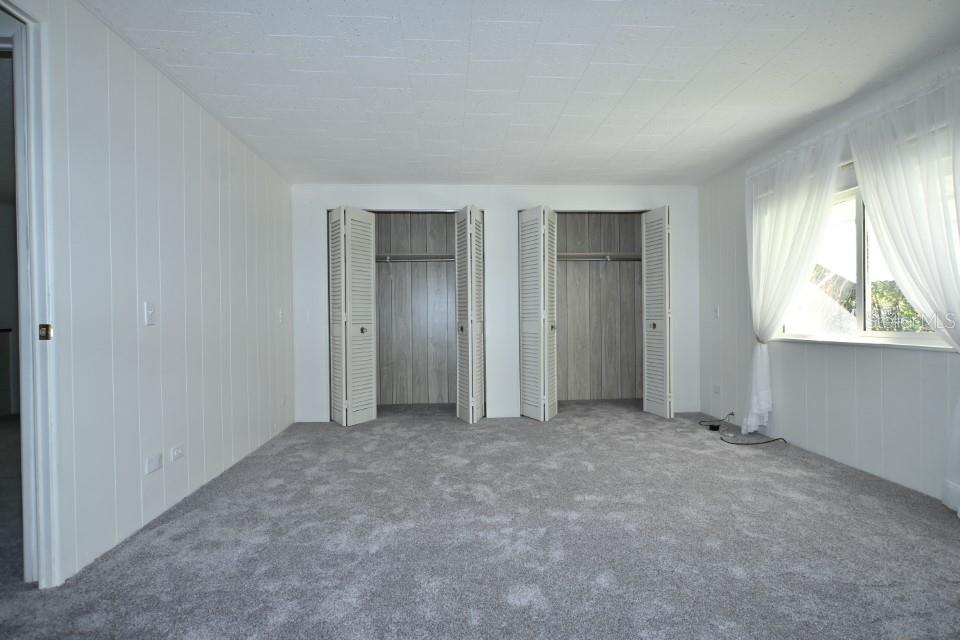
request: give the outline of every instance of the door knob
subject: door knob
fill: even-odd
[[[464,327],[465,326],[461,325],[459,327],[459,332],[462,333],[464,332]]]
[[[652,330],[656,330],[657,326],[656,322],[652,322],[651,324],[651,328]]]
[[[550,327],[551,331],[555,331],[556,329],[556,325],[552,323]]]
[[[367,331],[366,327],[361,327],[360,329],[360,333],[363,334],[365,334]]]

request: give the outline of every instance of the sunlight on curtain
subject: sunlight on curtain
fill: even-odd
[[[780,156],[772,165],[747,176],[747,255],[750,284],[752,319],[757,343],[754,347],[749,405],[742,427],[744,433],[755,431],[768,423],[773,408],[770,374],[770,360],[767,344],[777,331],[798,289],[808,279],[832,202],[844,136],[832,132],[814,142]]]
[[[954,76],[905,103],[857,122],[850,129],[850,142],[864,199],[871,204],[870,236],[879,246],[894,277],[907,299],[933,329],[960,353],[960,222],[957,186],[960,164],[960,76]],[[948,435],[947,466],[944,482],[944,502],[954,509],[960,508],[960,403],[959,399],[953,415],[953,428]]]

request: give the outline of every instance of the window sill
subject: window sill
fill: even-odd
[[[953,352],[952,347],[935,335],[925,335],[913,337],[889,336],[816,336],[794,335],[783,335],[773,338],[771,342],[787,342],[824,344],[846,346],[857,346],[904,349],[944,352]]]

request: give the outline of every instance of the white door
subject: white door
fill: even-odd
[[[551,208],[545,208],[544,215],[545,232],[544,237],[544,302],[545,318],[543,329],[545,340],[545,419],[549,420],[557,415],[558,410],[557,373],[558,354],[557,313],[557,214]]]
[[[643,259],[642,263],[643,321],[643,410],[668,418],[673,418],[671,355],[670,263],[670,246],[669,207],[663,207],[643,213],[642,218],[642,243]]]
[[[345,282],[345,208],[339,207],[328,212],[328,267],[329,279],[330,373],[331,420],[342,425],[347,425],[344,409],[344,401],[346,394],[345,360],[346,346],[344,342],[345,328],[345,304],[344,300]]]
[[[469,206],[457,212],[455,219],[456,240],[457,390],[457,416],[468,423],[473,423],[485,416],[485,361],[484,328],[484,288],[483,211],[473,206]]]
[[[542,421],[551,419],[557,413],[556,268],[556,245],[557,237],[556,214],[545,206],[519,212],[520,335],[520,360],[521,414]]]
[[[332,420],[345,426],[351,426],[375,419],[377,404],[375,241],[375,215],[359,209],[341,207],[330,212],[329,228],[330,290],[331,414]]]

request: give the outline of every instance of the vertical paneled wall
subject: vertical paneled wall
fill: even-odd
[[[558,264],[558,400],[642,398],[642,329],[641,262],[606,262],[566,261],[562,259],[564,253],[641,253],[641,215],[637,213],[558,213],[558,249],[561,259]]]
[[[774,396],[774,417],[769,432],[814,452],[936,497],[940,497],[945,467],[946,435],[952,426],[952,411],[960,395],[960,357],[956,353],[891,348],[779,342],[771,344],[771,372]]]
[[[378,262],[377,268],[378,374],[378,404],[455,403],[456,370],[455,262],[424,262],[390,263]],[[454,215],[444,213],[381,213],[377,214],[377,254],[411,254],[454,255]]]
[[[951,410],[960,395],[960,355],[951,352],[874,346],[794,342],[772,342],[770,347],[774,410],[767,434],[782,436],[795,445],[939,498],[942,492],[946,435],[951,426]],[[745,167],[738,167],[712,179],[702,187],[701,262],[702,407],[705,412],[718,417],[735,410],[738,425],[747,408],[751,377],[751,360],[755,343],[750,312],[749,282],[747,272],[744,203]]]
[[[291,258],[290,189],[271,168],[75,0],[49,2],[50,190],[56,369],[55,418],[59,479],[57,512],[60,578],[67,577],[233,464],[292,422]],[[145,459],[160,453],[164,467],[146,475]],[[154,305],[154,324],[145,324],[144,303]],[[182,447],[183,457],[172,461],[171,450]]]

